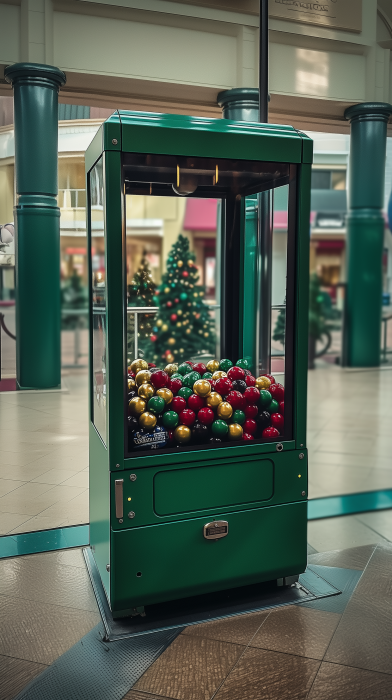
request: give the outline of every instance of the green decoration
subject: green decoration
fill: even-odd
[[[233,362],[229,359],[222,359],[219,366],[222,371],[226,372],[233,366]]]
[[[187,386],[184,386],[180,388],[177,395],[183,398],[187,401],[192,394],[193,394],[192,388],[191,388]]]
[[[272,400],[272,396],[270,392],[269,391],[264,389],[265,390],[260,390],[260,393],[259,404],[263,410],[267,409],[270,405]]]
[[[231,419],[233,423],[237,423],[241,425],[245,422],[246,417],[244,412],[240,410],[236,409],[234,412]]]
[[[179,422],[179,418],[178,414],[174,411],[169,410],[164,413],[162,419],[164,427],[169,428],[167,429],[172,429],[176,428]]]
[[[187,374],[183,379],[183,384],[188,387],[193,388],[194,383],[200,379],[202,378],[198,372],[194,372],[192,371]]]
[[[224,420],[218,419],[213,422],[211,428],[212,432],[215,437],[223,438],[227,435],[228,431],[228,425]]]
[[[163,398],[159,396],[154,396],[149,399],[147,406],[149,412],[150,411],[153,413],[161,413],[165,407],[165,402]]]

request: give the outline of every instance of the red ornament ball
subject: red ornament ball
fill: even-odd
[[[284,427],[284,416],[278,413],[275,413],[271,414],[271,425],[280,431],[282,431]]]
[[[214,421],[215,417],[214,411],[209,407],[204,407],[199,410],[199,411],[197,415],[198,419],[202,424],[209,425]]]
[[[256,380],[254,376],[250,374],[247,374],[245,377],[245,381],[248,387],[252,387],[255,386]]]
[[[167,356],[171,354],[171,349],[170,351],[169,349],[165,351],[164,355]]]
[[[211,386],[212,391],[215,391],[216,390],[216,386],[217,380],[210,379],[208,380]]]
[[[246,400],[248,404],[255,404],[259,401],[260,395],[260,394],[259,390],[255,387],[248,387],[245,391],[243,395]]]
[[[246,418],[253,419],[257,417],[258,413],[258,409],[257,405],[252,404],[248,404],[245,408],[244,411]]]
[[[151,342],[155,342],[157,340],[157,336],[155,335],[151,335],[150,338]]]
[[[232,381],[239,380],[243,380],[245,377],[245,372],[242,368],[234,366],[229,369],[227,373],[228,378]]]
[[[170,410],[172,410],[179,414],[185,409],[186,409],[187,403],[186,405],[186,401],[183,397],[177,396],[175,396],[170,404]]]
[[[163,388],[164,387],[168,386],[168,382],[170,382],[170,378],[168,374],[162,370],[157,370],[151,374],[151,382],[155,389]]]
[[[179,303],[179,299],[177,298],[175,298],[174,301],[174,303],[177,303],[175,304]]]
[[[167,307],[170,308],[172,307],[172,302],[170,301],[169,300],[166,304]]]
[[[263,376],[267,377],[269,380],[270,378],[271,384],[275,384],[276,382],[276,381],[273,375],[269,374],[263,374]]]
[[[195,421],[196,417],[196,415],[194,411],[188,408],[186,408],[179,413],[180,423],[189,427],[191,427]]]
[[[189,397],[188,402],[188,407],[194,411],[198,411],[203,408],[205,404],[204,399],[200,396],[196,394],[193,394]]]
[[[244,441],[250,441],[254,440],[254,436],[252,434],[243,432],[242,439]]]
[[[193,369],[193,363],[190,361],[185,361],[186,364],[189,364]]]
[[[173,313],[172,315],[171,313],[170,319],[172,322],[176,322],[177,320],[177,314]]]
[[[225,397],[232,389],[232,384],[231,380],[227,377],[220,377],[219,379],[215,380],[215,390],[220,394]]]
[[[195,371],[199,373],[202,376],[207,370],[206,366],[202,363],[200,362],[193,364],[193,371]]]
[[[189,276],[189,273],[187,271],[183,271],[182,274],[183,277],[185,278]]]
[[[252,435],[256,433],[257,428],[257,424],[255,420],[251,419],[246,419],[243,425],[243,431]]]
[[[179,390],[182,386],[182,383],[180,379],[177,378],[170,381],[170,386],[168,387],[172,392],[175,396],[177,394]]]
[[[273,398],[279,402],[284,400],[284,388],[281,384],[277,383],[273,383],[269,388],[269,390]]]
[[[284,401],[280,401],[282,402],[279,402],[279,410],[281,415],[284,415]]]
[[[168,439],[169,445],[173,445],[175,441],[174,438],[174,432],[173,430],[169,430],[168,433]]]
[[[244,411],[247,404],[246,400],[242,394],[238,391],[230,391],[226,397],[226,401],[230,403],[234,410],[242,410]]]
[[[148,363],[148,367],[149,369],[154,368],[157,366],[153,363]]]
[[[265,428],[262,433],[262,437],[265,438],[274,438],[279,436],[280,434],[278,429],[272,426]]]
[[[134,372],[130,371],[128,371],[128,377],[134,379],[135,379],[135,375],[136,376]]]

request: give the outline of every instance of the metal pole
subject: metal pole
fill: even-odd
[[[263,123],[268,123],[268,43],[269,39],[268,32],[268,0],[260,0],[259,40],[259,121]]]

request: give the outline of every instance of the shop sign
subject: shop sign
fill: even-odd
[[[320,0],[318,2],[303,0],[269,0],[269,15],[274,18],[281,19],[287,19],[299,22],[355,32],[362,32],[362,3],[358,0]]]

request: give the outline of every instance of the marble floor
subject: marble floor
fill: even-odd
[[[0,535],[78,524],[88,523],[88,461],[87,370],[81,369],[64,371],[62,392],[0,393]],[[392,433],[390,427],[392,403],[392,367],[377,370],[357,371],[342,369],[337,366],[319,362],[318,369],[309,372],[308,444],[309,448],[309,497],[313,498],[352,492],[392,488],[391,456],[392,452]],[[380,524],[385,515],[381,513],[357,516],[354,523],[371,537],[374,517]],[[321,535],[324,527],[320,522],[319,526]]]

